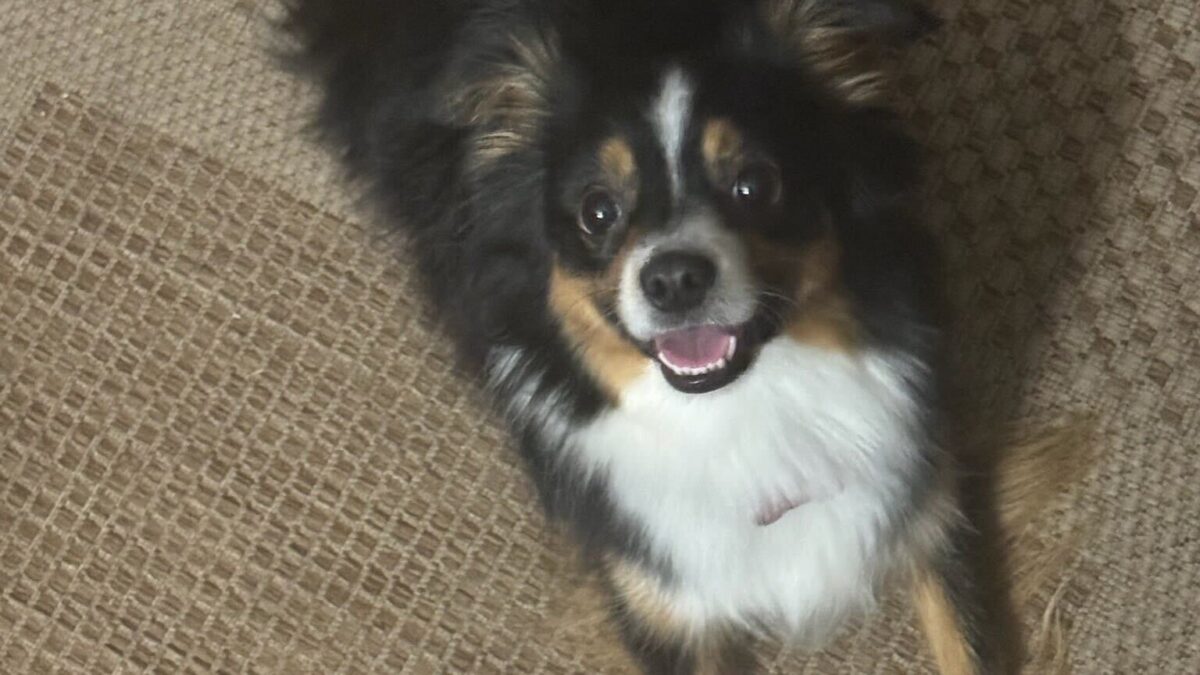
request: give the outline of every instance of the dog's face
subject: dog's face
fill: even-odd
[[[873,191],[875,167],[863,167],[875,122],[882,71],[863,55],[877,46],[855,41],[892,39],[918,21],[899,0],[762,0],[758,2],[675,3],[683,12],[585,13],[572,20],[579,39],[563,28],[514,38],[512,52],[520,62],[475,95],[470,111],[476,120],[483,104],[496,111],[496,132],[483,135],[480,153],[506,153],[528,142],[544,159],[544,218],[552,255],[549,306],[592,374],[614,395],[645,370],[652,359],[667,382],[682,393],[701,394],[723,388],[751,369],[761,346],[781,337],[849,350],[859,331],[839,280],[846,245],[839,231],[854,201]]]
[[[679,391],[701,394],[727,385],[752,366],[759,345],[777,336],[816,296],[832,292],[838,251],[831,239],[830,200],[834,148],[821,98],[793,74],[714,66],[703,70],[672,64],[605,110],[603,101],[588,101],[585,125],[573,125],[561,161],[551,171],[548,220],[556,255],[555,290],[568,298],[555,307],[567,317],[594,310],[629,347],[658,362],[662,376]],[[574,337],[586,348],[603,337],[596,326]],[[591,126],[594,132],[580,135],[577,129]],[[593,361],[593,366],[609,369],[613,365]]]

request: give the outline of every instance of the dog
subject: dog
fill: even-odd
[[[497,402],[547,515],[566,526],[605,588],[627,652],[646,673],[743,672],[746,637],[769,633],[814,646],[871,605],[881,586],[898,579],[910,583],[934,659],[943,675],[998,673],[1000,658],[977,575],[968,561],[972,537],[947,444],[942,362],[943,326],[936,247],[915,217],[921,153],[888,106],[893,55],[937,26],[929,10],[903,0],[291,0],[286,26],[299,45],[297,60],[323,91],[317,122],[388,224],[406,235],[430,301],[465,365]]]

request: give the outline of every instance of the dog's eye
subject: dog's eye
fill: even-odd
[[[735,201],[746,206],[758,207],[772,205],[778,202],[781,195],[781,184],[779,170],[775,165],[767,162],[759,162],[745,167],[739,174],[733,186],[732,195]]]
[[[580,227],[590,235],[603,235],[618,221],[621,215],[621,208],[616,199],[608,192],[602,189],[592,189],[586,193],[582,201],[579,217]]]

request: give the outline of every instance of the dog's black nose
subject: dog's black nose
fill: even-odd
[[[716,280],[717,272],[715,264],[706,256],[691,252],[673,251],[656,255],[645,265],[640,274],[640,283],[647,300],[657,309],[664,312],[684,312],[695,308],[702,304]]]

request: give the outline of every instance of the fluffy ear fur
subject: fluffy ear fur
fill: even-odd
[[[763,0],[761,7],[762,16],[769,30],[781,43],[789,56],[827,80],[836,93],[853,106],[878,104],[886,94],[890,80],[888,52],[916,41],[936,28],[939,22],[931,12],[909,0]]]
[[[512,153],[532,147],[541,122],[550,110],[550,89],[557,70],[563,67],[558,36],[550,29],[530,27],[519,34],[511,33],[481,37],[482,48],[472,53],[450,69],[446,82],[449,91],[447,112],[453,123],[473,130],[473,142],[469,153],[471,166],[481,167]]]
[[[939,21],[932,12],[914,0],[824,0],[829,4],[842,6],[847,27],[868,31],[898,43],[904,43],[917,40],[938,27]]]

